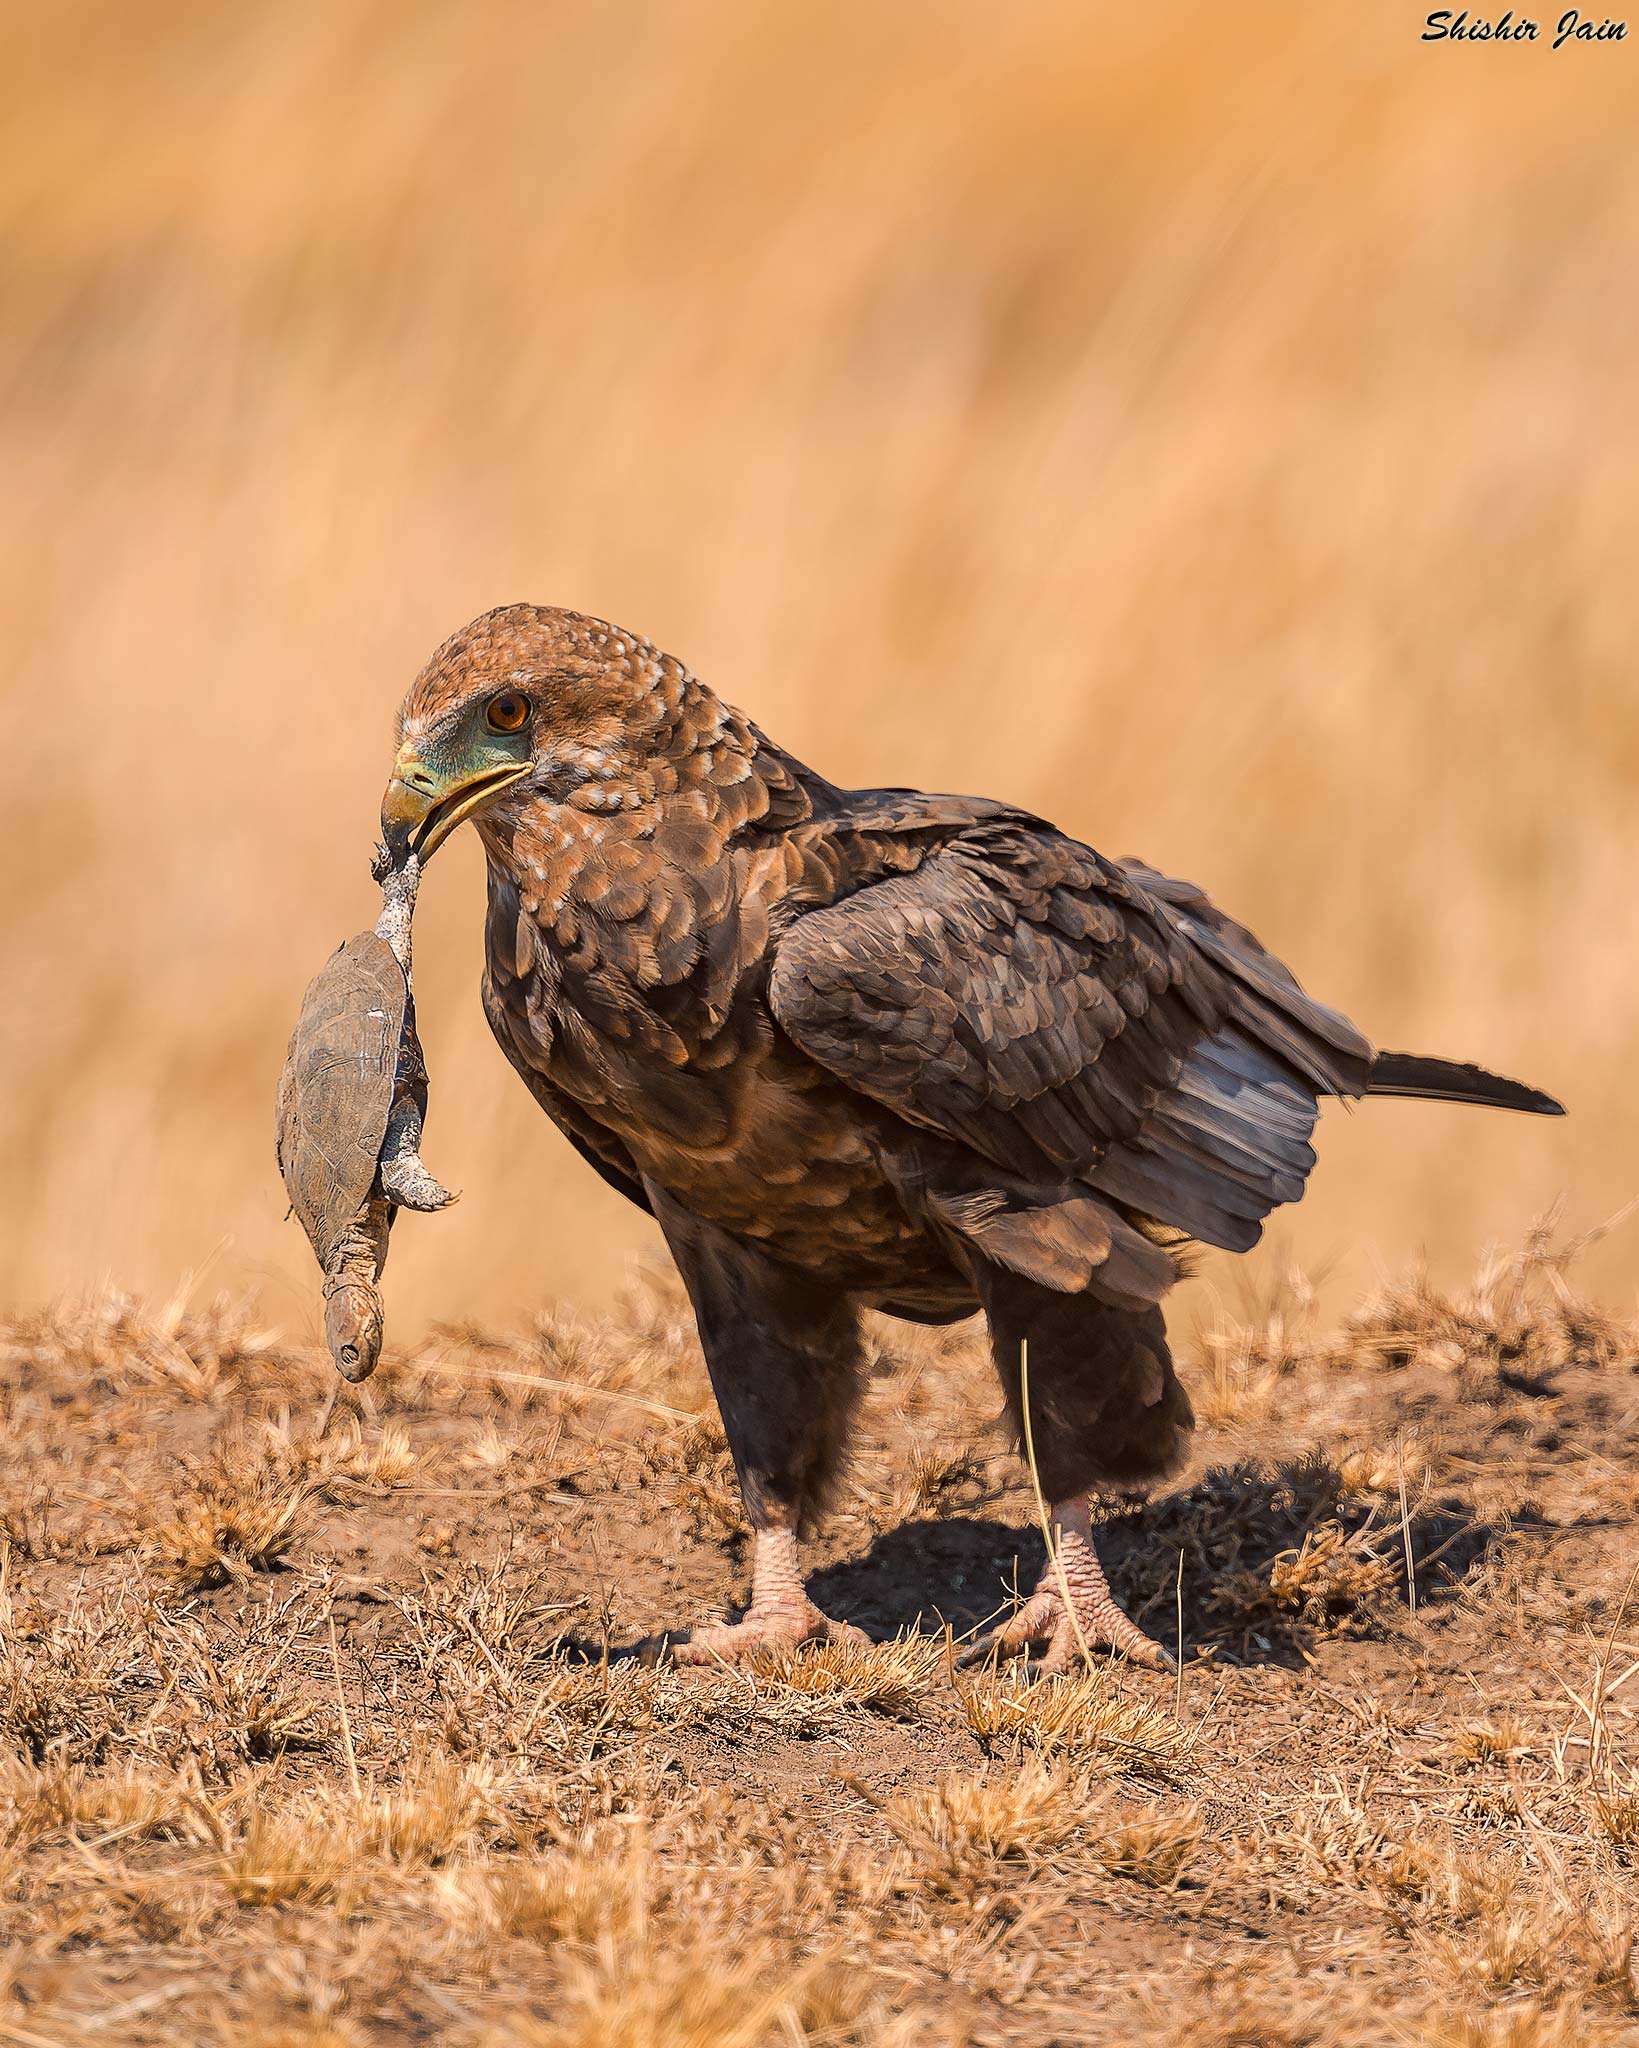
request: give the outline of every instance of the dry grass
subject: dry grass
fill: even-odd
[[[946,1668],[946,1647],[936,1638],[910,1636],[879,1644],[859,1644],[846,1640],[807,1647],[795,1652],[786,1649],[758,1652],[743,1668],[764,1695],[777,1701],[786,1695],[813,1708],[847,1712],[867,1711],[899,1718],[914,1718],[933,1681]]]
[[[1100,1535],[1118,1591],[1163,1636],[1174,1627],[1181,1558],[1187,1664],[1175,1682],[1104,1663],[1062,1682],[954,1668],[952,1650],[1035,1565],[1032,1502],[987,1426],[995,1398],[976,1332],[881,1331],[848,1498],[812,1556],[817,1596],[879,1638],[762,1657],[743,1669],[688,1671],[633,1655],[666,1626],[723,1608],[745,1573],[737,1530],[695,1538],[685,1485],[718,1459],[694,1343],[663,1281],[588,1323],[560,1311],[517,1334],[439,1332],[353,1395],[240,1303],[196,1314],[87,1303],[0,1327],[0,1495],[27,1503],[25,1543],[0,1538],[0,2008],[8,2039],[364,2048],[419,2039],[478,2045],[1020,2048],[1047,2038],[1295,2048],[1605,2048],[1639,2032],[1635,1967],[1634,1484],[1616,1450],[1630,1436],[1639,1335],[1579,1294],[1563,1245],[1542,1235],[1447,1295],[1424,1279],[1390,1286],[1332,1331],[1300,1290],[1258,1323],[1276,1405],[1229,1403],[1193,1478]],[[1244,1325],[1203,1346],[1192,1378],[1244,1348]]]
[[[489,2036],[494,2048],[675,2048],[782,2048],[785,2043],[861,2044],[880,2038],[875,2029],[858,2030],[861,1996],[842,1971],[821,1961],[797,1958],[771,1942],[701,1953],[658,1949],[645,1942],[611,1947],[574,1962],[565,1976],[562,2017],[546,2023],[526,2019],[502,2027]]]
[[[172,1502],[144,1504],[145,1541],[152,1554],[185,1590],[205,1590],[277,1568],[295,1541],[312,1489],[307,1481],[292,1478],[280,1459],[269,1456],[264,1446],[231,1441],[204,1463],[189,1471]]]
[[[664,0],[616,16],[591,1],[487,0],[457,16],[424,0],[292,0],[269,12],[72,0],[19,13],[0,67],[0,203],[9,277],[0,340],[0,576],[13,854],[0,922],[8,1001],[0,1029],[0,1301],[33,1303],[105,1271],[156,1294],[184,1267],[265,1277],[277,1322],[316,1328],[306,1251],[272,1180],[271,1084],[304,978],[371,905],[364,866],[397,698],[433,645],[484,605],[528,595],[612,614],[675,649],[795,750],[842,780],[991,790],[1208,883],[1382,1041],[1478,1057],[1565,1091],[1578,1113],[1562,1127],[1391,1104],[1325,1120],[1322,1173],[1288,1230],[1336,1306],[1354,1297],[1370,1259],[1426,1244],[1439,1284],[1569,1186],[1589,1218],[1631,1198],[1639,1111],[1627,1074],[1639,911],[1628,881],[1639,757],[1629,523],[1635,218],[1629,43],[1573,53],[1422,45],[1416,12],[1186,4],[1119,15],[1050,0],[1005,23],[973,0],[779,10]],[[479,850],[452,844],[422,899],[420,1020],[434,1075],[432,1159],[465,1193],[458,1210],[395,1234],[391,1309],[401,1334],[440,1316],[496,1320],[548,1293],[608,1294],[649,1229],[536,1122],[477,1013]]]
[[[1214,1604],[1253,1620],[1263,1614],[1295,1613],[1314,1623],[1350,1618],[1397,1580],[1397,1561],[1377,1554],[1368,1540],[1333,1521],[1306,1532],[1300,1547],[1277,1554],[1265,1572],[1226,1577],[1213,1591]]]
[[[352,1894],[359,1869],[358,1849],[344,1815],[332,1802],[306,1801],[292,1805],[286,1798],[271,1804],[253,1806],[221,1850],[214,1870],[221,1884],[238,1904],[249,1907],[341,1903]]]
[[[890,1829],[928,1864],[957,1870],[1008,1858],[1029,1861],[1048,1857],[1086,1829],[1102,1803],[1103,1789],[1097,1774],[1085,1769],[1066,1772],[1035,1759],[1019,1768],[978,1775],[944,1776],[924,1790],[899,1794],[883,1803],[880,1810]]]
[[[982,1743],[1013,1744],[1084,1758],[1103,1756],[1111,1767],[1142,1776],[1167,1777],[1188,1745],[1188,1734],[1158,1701],[1120,1690],[1101,1668],[1043,1687],[1022,1675],[985,1676],[962,1691],[962,1704],[968,1725]]]

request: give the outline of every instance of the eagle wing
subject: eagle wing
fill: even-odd
[[[913,872],[890,874],[794,921],[777,945],[769,993],[776,1022],[806,1055],[911,1124],[959,1142],[1016,1187],[1036,1185],[1046,1206],[1082,1189],[1211,1245],[1239,1251],[1255,1243],[1268,1212],[1300,1195],[1315,1156],[1309,1143],[1320,1095],[1364,1092],[1373,1049],[1345,1018],[1309,999],[1285,968],[1197,890],[1133,863],[1115,863],[1037,821],[1016,815],[982,817],[945,839]]]

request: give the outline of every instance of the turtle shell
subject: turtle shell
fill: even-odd
[[[290,1200],[323,1269],[372,1191],[392,1103],[407,1000],[407,979],[388,943],[372,931],[363,931],[342,945],[309,984],[288,1050],[277,1097],[277,1157]]]

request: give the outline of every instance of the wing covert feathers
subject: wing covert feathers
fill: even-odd
[[[1121,1207],[1206,1243],[1242,1250],[1256,1241],[1269,1210],[1299,1196],[1315,1157],[1309,1143],[1320,1094],[1364,1093],[1373,1052],[1349,1021],[1306,996],[1284,967],[1194,888],[1101,856],[1032,819],[975,819],[911,873],[893,876],[797,920],[778,947],[769,993],[777,1021],[806,1053],[911,1122],[958,1142],[1000,1171],[1008,1187],[1035,1185],[1039,1224],[1019,1222],[1020,1200],[982,1219],[980,1233],[1045,1267],[1094,1270],[1101,1235]],[[1120,1290],[1143,1295],[1160,1270],[1151,1264]],[[1167,1256],[1132,1231],[1145,1253]]]
[[[931,1191],[927,1202],[935,1217],[974,1246],[989,1260],[1057,1292],[1080,1293],[1091,1288],[1111,1304],[1142,1311],[1158,1302],[1178,1277],[1178,1269],[1170,1254],[1121,1218],[1109,1205],[1088,1194],[1043,1202],[989,1188],[961,1195]]]

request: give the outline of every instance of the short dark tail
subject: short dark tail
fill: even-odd
[[[1542,1115],[1565,1115],[1563,1104],[1543,1092],[1473,1064],[1396,1052],[1378,1053],[1370,1069],[1367,1094],[1459,1102]]]

